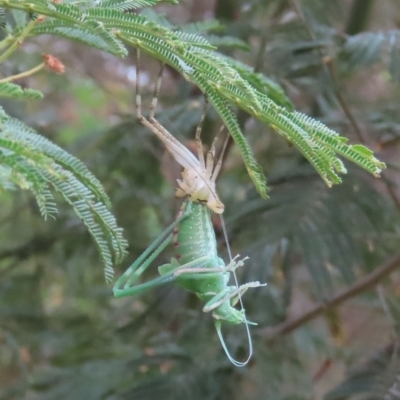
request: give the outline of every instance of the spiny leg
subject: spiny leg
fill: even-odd
[[[235,259],[240,255],[236,255],[227,266],[221,267],[209,268],[205,267],[191,268],[182,268],[180,269],[175,272],[175,276],[182,275],[180,274],[187,273],[209,273],[213,272],[217,273],[232,272],[236,270],[238,268],[244,265],[244,261],[250,257],[246,257],[236,262]]]
[[[135,103],[136,109],[136,113],[139,120],[141,120],[142,116],[141,111],[141,99],[140,84],[141,62],[141,58],[140,51],[141,50],[137,49],[136,70],[136,81],[135,85],[136,95],[136,105]]]
[[[143,116],[141,112],[141,99],[140,86],[141,60],[140,51],[137,49],[136,85],[136,112],[139,121],[159,138],[166,146],[178,163],[184,167],[196,170],[198,167],[198,161],[193,154],[163,127],[154,117],[156,107],[162,80],[162,77],[165,65],[162,63],[157,79],[154,90],[149,119]]]
[[[209,256],[205,256],[176,268],[173,267],[176,265],[176,260],[170,265],[166,264],[161,266],[159,271],[163,274],[156,278],[144,283],[133,286],[131,286],[150,264],[154,259],[159,252],[157,248],[156,250],[148,260],[147,260],[136,270],[140,273],[134,273],[129,280],[121,289],[114,287],[114,295],[117,297],[127,296],[138,295],[151,289],[162,285],[176,281],[175,272],[180,268],[184,268],[189,267],[194,264],[199,263],[206,261]],[[155,254],[154,258],[153,254]]]
[[[253,288],[263,286],[266,284],[262,284],[258,281],[250,282],[242,285],[238,287],[234,286],[228,287],[229,291],[227,290],[222,292],[213,298],[204,306],[203,311],[208,312],[218,307],[222,304],[228,301],[228,300],[237,296],[242,296],[249,288]]]
[[[216,165],[215,166],[213,173],[211,177],[211,181],[214,182],[215,182],[221,169],[224,155],[230,138],[229,131],[225,139],[222,150],[220,154]],[[221,128],[221,133],[224,129],[224,126],[222,127]]]
[[[150,112],[149,119],[146,119],[142,114],[142,103],[140,87],[141,61],[141,54],[139,49],[137,49],[136,76],[136,113],[139,121],[160,138],[165,144],[165,137],[173,141],[177,141],[154,117],[157,104],[162,81],[163,72],[165,68],[165,63],[162,63],[158,74],[150,107]],[[222,152],[217,163],[216,168],[213,173],[215,150],[215,144],[224,128],[223,125],[214,140],[211,148],[207,156],[207,163],[205,162],[202,143],[201,140],[201,133],[208,107],[208,98],[206,95],[205,98],[202,114],[196,129],[196,144],[198,155],[198,160],[200,164],[200,169],[204,171],[206,169],[208,178],[214,177],[214,182],[222,165],[222,158],[228,141],[225,141]],[[179,149],[174,148],[177,153],[175,156],[180,156],[185,159],[186,163],[193,164],[190,166],[196,168],[197,160],[193,163],[185,150],[183,155]]]
[[[163,74],[165,66],[165,63],[161,63],[161,65],[157,78],[154,90],[154,92],[150,108],[150,114],[149,119],[151,122],[154,118],[154,116],[156,108],[160,90],[162,79]]]
[[[207,312],[211,311],[217,307],[225,301],[220,302],[222,298],[223,299],[230,295],[231,292],[237,288],[233,286],[229,286],[224,289],[218,293],[212,298],[207,302],[203,308],[203,312]],[[216,305],[214,307],[214,304],[218,304]]]
[[[206,175],[209,179],[211,178],[214,166],[214,163],[216,144],[219,139],[219,136],[223,129],[220,129],[214,139],[211,145],[210,149],[207,153],[206,164]]]
[[[135,87],[136,93],[136,112],[138,120],[152,132],[159,136],[159,128],[155,126],[152,122],[149,122],[154,120],[154,115],[162,79],[162,75],[164,68],[164,64],[161,64],[161,66],[156,82],[153,97],[150,108],[150,121],[145,118],[142,114],[142,101],[140,84],[141,64],[141,54],[139,49],[137,49],[136,72],[136,83]]]
[[[216,149],[216,144],[225,128],[225,127],[226,126],[222,125],[218,132],[213,141],[210,149],[207,154],[206,169],[206,175],[211,181],[213,176],[215,175],[215,171],[214,167],[218,166],[219,162],[222,166],[222,157],[224,152],[224,148],[220,156],[216,165],[214,164]],[[217,176],[220,168],[221,168],[220,165],[217,174]],[[224,147],[226,147],[225,145],[224,143]]]
[[[115,297],[120,297],[139,293],[135,288],[131,286],[138,278],[151,264],[155,259],[167,245],[171,239],[173,230],[180,222],[191,214],[192,210],[192,206],[190,202],[186,211],[173,222],[141,255],[127,270],[118,280],[114,286],[113,290]],[[141,292],[152,287],[152,286],[142,286],[142,289],[137,289]],[[157,284],[163,284],[162,282]]]
[[[139,49],[137,49],[136,72],[136,109],[137,117],[141,120],[144,118],[141,111],[142,102],[141,101],[140,79],[141,71],[141,54]],[[150,114],[149,119],[152,120],[154,116],[159,94],[160,89],[161,85],[163,72],[165,67],[165,63],[161,63],[161,67],[158,74],[154,90],[153,96],[150,107]]]
[[[175,269],[171,269],[170,271],[166,272],[166,265],[163,265],[164,269],[164,273],[160,276],[147,282],[140,284],[132,286],[126,287],[126,284],[123,289],[118,289],[118,290],[114,288],[114,295],[117,297],[138,295],[156,287],[170,283],[176,280],[176,278],[174,275]],[[141,273],[149,266],[144,264],[143,264]],[[137,279],[139,275],[134,277]],[[130,282],[128,283],[132,284],[135,282]]]
[[[198,124],[196,130],[195,138],[198,157],[200,163],[200,167],[201,167],[203,171],[205,168],[205,162],[203,150],[203,147],[201,139],[201,134],[205,118],[209,103],[208,102],[208,98],[206,94],[204,97],[204,104],[202,113]]]

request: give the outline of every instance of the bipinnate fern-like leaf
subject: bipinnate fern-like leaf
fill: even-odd
[[[45,170],[51,168],[52,160],[44,155],[37,152],[33,146],[20,144],[5,135],[0,137],[0,161],[4,172],[2,182],[2,186],[6,189],[8,185],[4,185],[6,178],[13,184],[23,189],[31,189],[35,195],[41,213],[46,219],[48,216],[53,217],[57,210],[51,194],[49,191],[47,182],[42,177],[39,170]]]
[[[1,28],[5,28],[7,24],[6,20],[5,15],[4,9],[0,9],[0,26]]]
[[[4,123],[4,129],[10,129],[13,133],[13,138],[32,144],[43,152],[47,156],[54,160],[66,170],[73,172],[85,186],[87,186],[96,196],[103,203],[109,208],[112,206],[109,198],[98,179],[94,176],[80,160],[66,152],[58,146],[42,136],[37,134],[34,130],[25,125],[18,120],[11,118],[7,118],[6,123]]]
[[[243,79],[247,81],[257,90],[265,95],[272,100],[277,104],[285,108],[290,111],[293,111],[294,107],[292,103],[283,90],[282,87],[275,82],[264,75],[263,74],[254,72],[253,68],[237,60],[231,59],[233,58],[226,57],[226,61],[238,72]]]
[[[16,0],[5,0],[0,3],[0,7],[8,8],[25,11],[36,17],[39,15],[47,17],[44,21],[41,19],[36,19],[37,23],[29,33],[30,36],[41,34],[49,34],[58,35],[85,43],[92,46],[119,56],[123,56],[127,54],[127,50],[123,45],[110,30],[105,28],[101,23],[92,18],[88,18],[85,12],[88,12],[87,4],[77,2],[78,6],[72,3],[59,3],[43,0],[34,0],[31,2],[20,2]],[[20,34],[21,29],[17,28],[13,33],[16,38]]]
[[[50,189],[55,189],[71,205],[75,212],[88,228],[99,250],[104,265],[106,281],[111,281],[113,274],[113,264],[121,262],[126,253],[127,243],[122,234],[122,229],[118,227],[115,219],[110,210],[110,201],[100,183],[90,172],[83,163],[45,138],[39,135],[19,121],[8,116],[0,108],[0,186],[6,189],[14,188],[29,189],[34,193],[41,212],[44,217],[56,215],[57,209]]]
[[[316,120],[298,112],[291,111],[290,102],[268,81],[242,67],[236,62],[215,52],[215,48],[205,38],[183,32],[175,31],[150,20],[146,16],[123,12],[126,8],[151,2],[126,2],[115,0],[104,1],[92,5],[76,3],[56,3],[45,0],[0,0],[0,7],[6,7],[46,16],[47,20],[38,24],[30,31],[30,35],[41,34],[56,34],[83,42],[122,57],[127,53],[123,43],[128,44],[171,66],[180,72],[185,78],[198,86],[208,97],[228,128],[241,153],[250,176],[262,197],[266,197],[266,186],[265,177],[254,156],[237,122],[233,108],[239,107],[266,124],[299,149],[314,167],[328,186],[342,182],[339,174],[347,173],[339,155],[359,165],[377,177],[386,165],[374,157],[373,153],[362,145],[348,145],[346,139]]]
[[[164,40],[160,37],[150,37],[143,32],[128,30],[124,27],[119,34],[121,39],[143,50],[176,68],[189,80],[196,84],[207,95],[227,126],[231,134],[242,153],[245,164],[252,179],[258,189],[265,195],[265,184],[264,177],[238,125],[233,113],[228,111],[232,105],[238,106],[265,123],[298,148],[316,169],[328,186],[341,182],[339,174],[347,172],[338,155],[342,156],[359,165],[374,175],[378,176],[385,164],[376,159],[368,149],[361,145],[351,146],[346,143],[347,139],[341,136],[321,123],[303,114],[291,111],[278,105],[267,96],[254,88],[248,81],[244,80],[234,68],[217,54],[202,48],[195,47],[193,42],[188,46],[183,46],[176,39]]]
[[[6,97],[22,99],[41,99],[44,95],[39,91],[31,89],[23,89],[18,85],[8,82],[0,82],[0,97]]]

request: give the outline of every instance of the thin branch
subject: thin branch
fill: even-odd
[[[27,77],[38,72],[42,69],[44,68],[45,64],[44,62],[31,69],[18,74],[1,79],[0,78],[0,83],[9,82],[19,79]]]
[[[14,38],[10,33],[7,37],[0,41],[0,50],[9,46],[14,40]]]
[[[312,382],[314,385],[318,383],[325,375],[326,373],[330,371],[332,366],[333,366],[333,362],[331,358],[326,358],[316,372],[313,374],[312,378]]]
[[[42,18],[39,16],[36,20],[32,20],[25,28],[18,37],[14,39],[14,41],[8,49],[1,55],[0,56],[0,63],[2,62],[10,56],[23,42],[37,23],[42,21]]]
[[[362,293],[375,287],[382,279],[386,277],[400,266],[400,252],[398,254],[374,269],[375,270],[345,290],[335,296],[329,301],[325,303],[316,305],[299,317],[289,319],[280,324],[273,327],[268,327],[258,330],[258,335],[271,339],[287,334],[292,332],[301,326],[319,316],[327,310],[337,307],[346,301]]]

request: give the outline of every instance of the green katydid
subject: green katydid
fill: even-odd
[[[246,258],[236,261],[238,256],[232,259],[228,265],[218,256],[216,239],[211,219],[211,212],[222,214],[224,207],[215,190],[215,181],[220,170],[226,142],[216,165],[214,167],[215,139],[205,161],[200,135],[207,104],[205,106],[203,114],[196,131],[196,139],[198,159],[166,130],[154,117],[158,93],[161,82],[162,68],[157,81],[149,118],[147,120],[141,113],[141,98],[139,90],[139,79],[136,80],[136,107],[139,120],[161,139],[175,159],[184,169],[182,173],[182,180],[178,180],[177,197],[186,197],[176,219],[144,252],[117,281],[113,290],[116,297],[135,295],[168,283],[173,283],[195,294],[206,303],[203,312],[212,312],[217,332],[222,345],[230,361],[237,366],[245,366],[249,360],[252,352],[251,339],[249,335],[250,354],[246,362],[240,362],[233,359],[226,346],[221,333],[221,324],[245,324],[249,336],[248,324],[253,324],[247,321],[243,307],[240,311],[232,307],[239,301],[242,306],[241,297],[248,288],[264,286],[257,281],[238,286],[228,286],[230,272],[235,273],[235,269],[241,266]],[[146,283],[136,284],[137,280],[171,241],[172,239],[176,250],[176,258],[172,258],[170,263],[158,267],[160,276]],[[138,52],[137,75],[140,70],[140,56]]]

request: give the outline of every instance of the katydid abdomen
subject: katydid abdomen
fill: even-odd
[[[186,201],[180,209],[177,220],[182,219],[173,230],[173,241],[176,253],[176,258],[172,259],[171,263],[160,266],[159,271],[161,275],[166,277],[172,273],[172,279],[174,283],[195,294],[207,304],[203,307],[204,312],[213,311],[214,319],[231,324],[246,323],[244,313],[231,307],[236,303],[238,296],[250,287],[259,286],[259,282],[254,282],[244,285],[239,288],[235,286],[228,286],[230,272],[242,265],[242,261],[235,262],[234,259],[227,267],[222,259],[218,256],[216,239],[209,208],[204,203]]]
[[[206,205],[196,202],[186,201],[183,205],[175,222],[168,227],[144,252],[118,280],[113,290],[116,297],[121,297],[131,295],[137,295],[164,284],[174,283],[195,294],[207,304],[202,309],[206,312],[213,311],[213,317],[218,321],[233,324],[246,323],[244,313],[232,307],[236,302],[239,296],[245,292],[248,288],[260,286],[260,282],[251,282],[239,287],[227,285],[230,273],[243,264],[243,262],[233,260],[226,266],[217,253],[217,245],[211,219],[211,213]],[[135,284],[140,275],[148,268],[170,241],[173,236],[177,255],[170,263],[162,265],[158,269],[161,276],[150,281],[140,284]]]
[[[209,208],[201,203],[192,203],[190,215],[177,226],[174,231],[174,245],[176,249],[176,256],[180,263],[183,264],[207,256],[214,261],[213,267],[218,267],[222,261],[218,256],[216,245],[216,239],[211,219],[211,212]],[[188,206],[189,202],[184,202],[179,211],[178,216],[184,213]]]
[[[201,203],[193,203],[185,202],[180,209],[180,213],[184,213],[191,206],[191,211],[187,218],[182,221],[175,229],[173,239],[176,252],[176,258],[181,266],[190,263],[196,263],[188,272],[181,272],[177,276],[176,283],[187,290],[197,294],[201,299],[207,303],[211,301],[217,294],[221,293],[227,288],[227,284],[229,280],[229,272],[224,271],[225,265],[223,260],[218,256],[216,239],[214,229],[211,218],[211,211],[207,206]],[[223,303],[213,311],[214,316],[219,320],[222,316],[227,322],[234,323],[238,323],[243,322],[243,315],[238,311],[230,307],[229,301]],[[203,272],[196,277],[192,276],[200,269],[213,269],[211,273]],[[233,315],[228,315],[227,310],[231,309]],[[202,260],[197,263],[195,260]],[[221,272],[215,270],[219,268]],[[222,313],[217,313],[221,309]]]

